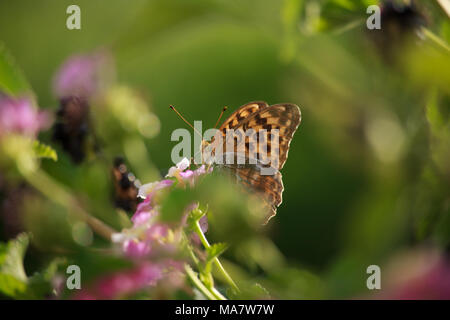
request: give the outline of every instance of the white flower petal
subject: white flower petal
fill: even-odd
[[[143,185],[139,188],[138,195],[138,197],[145,199],[147,196],[151,191],[153,189],[157,182],[151,182],[153,183],[148,183]]]
[[[166,177],[174,177],[176,172],[179,170],[177,167],[171,167],[168,172],[168,174],[164,177],[168,178]]]
[[[176,166],[178,169],[183,171],[189,167],[190,166],[190,162],[186,157],[182,159]]]
[[[111,236],[111,241],[114,243],[121,243],[128,237],[125,234],[121,233],[113,233]]]

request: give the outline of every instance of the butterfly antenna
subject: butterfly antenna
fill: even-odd
[[[169,108],[173,110],[181,119],[193,129],[195,133],[197,133],[201,138],[202,136],[202,134],[195,128],[194,127],[191,123],[190,123],[177,111],[173,105],[170,105]]]
[[[214,128],[216,128],[225,111],[226,111],[228,107],[226,106],[225,105],[221,112],[219,116],[218,120],[217,120],[215,125]]]

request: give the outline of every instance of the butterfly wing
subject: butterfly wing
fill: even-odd
[[[244,105],[239,108],[230,115],[225,122],[221,125],[220,130],[221,131],[234,128],[238,126],[240,122],[244,120],[251,115],[270,106],[266,102],[258,101],[254,101],[256,102],[251,102]]]
[[[114,165],[112,169],[112,174],[114,186],[114,200],[115,206],[124,210],[128,212],[135,212],[138,202],[138,184],[134,175],[129,172],[122,158],[118,157],[114,160]]]
[[[246,104],[240,107],[229,116],[224,122],[219,129],[214,137],[207,144],[213,155],[218,154],[218,157],[221,157],[226,147],[227,142],[226,137],[227,130],[236,129],[241,127],[240,125],[246,119],[250,116],[255,114],[269,107],[268,103],[261,101],[255,101]],[[221,151],[218,151],[220,146],[220,144],[223,144]],[[204,147],[207,147],[202,145],[202,152]]]
[[[293,136],[301,121],[301,114],[298,106],[291,104],[280,104],[269,106],[265,103],[260,102],[245,104],[241,107],[229,117],[220,128],[223,143],[222,150],[227,150],[222,155],[224,161],[227,154],[231,153],[234,158],[233,164],[228,164],[225,160],[223,166],[231,171],[242,184],[252,190],[262,195],[268,207],[268,219],[276,214],[276,210],[282,201],[282,193],[284,189],[281,174],[279,171],[285,164],[288,154],[289,146]],[[226,131],[230,129],[246,131],[252,129],[256,132],[262,130],[266,130],[269,138],[272,130],[278,130],[279,136],[278,146],[272,146],[270,139],[267,140],[267,149],[265,154],[256,151],[256,159],[252,158],[255,153],[255,145],[258,145],[258,141],[264,141],[257,135],[245,136],[245,143],[241,144],[244,148],[244,156],[242,156],[242,151],[238,149],[238,143],[233,145],[234,150],[230,151],[226,149],[230,139],[235,139],[235,137],[226,136]],[[271,175],[262,175],[261,170],[267,162],[274,168]],[[213,138],[212,143],[213,149],[217,148],[217,144],[220,140],[214,141]],[[244,164],[238,164],[237,159],[244,157]],[[272,161],[278,152],[277,162],[273,163]],[[250,159],[256,160],[254,165],[250,164]]]
[[[282,203],[282,195],[284,188],[281,174],[278,170],[274,175],[261,175],[259,169],[255,166],[247,166],[234,169],[238,181],[251,190],[253,190],[260,194],[261,194],[267,205],[267,211],[266,222],[276,214],[277,207]]]
[[[276,158],[278,163],[272,163],[273,169],[282,170],[287,158],[291,140],[300,123],[301,119],[300,109],[295,104],[277,104],[254,113],[244,119],[232,129],[242,129],[244,132],[251,129],[258,133],[262,130],[266,130],[268,138],[273,130],[278,130],[279,137],[278,146],[272,146],[272,140],[267,139],[267,150],[266,154],[258,152],[258,159],[263,163],[269,163]],[[254,136],[245,136],[245,154],[250,155],[255,151],[250,149],[258,143],[250,140],[257,138],[260,142],[262,137],[257,134]],[[225,141],[224,146],[229,143],[229,141]]]

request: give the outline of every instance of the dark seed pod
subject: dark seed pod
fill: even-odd
[[[369,30],[369,36],[372,38],[380,53],[386,61],[391,63],[395,61],[395,58],[399,53],[403,46],[409,42],[420,40],[419,35],[421,27],[427,25],[425,16],[416,5],[413,1],[408,2],[389,0],[384,2],[381,8],[381,29],[377,29]]]
[[[84,159],[86,155],[86,140],[89,133],[90,126],[89,123],[89,106],[86,99],[74,96],[70,96],[61,99],[59,108],[56,115],[57,117],[53,130],[53,139],[61,144],[64,150],[69,153],[72,159],[76,163],[81,163]]]

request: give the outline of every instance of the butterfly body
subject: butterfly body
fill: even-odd
[[[230,115],[224,122],[209,142],[202,141],[203,162],[210,165],[215,164],[231,173],[244,186],[260,194],[267,205],[267,220],[276,214],[277,207],[282,203],[282,193],[284,189],[280,171],[283,167],[288,156],[289,146],[293,136],[301,121],[300,109],[295,104],[278,104],[270,106],[264,102],[257,101],[243,105]]]
[[[129,172],[127,167],[123,158],[117,156],[114,161],[114,165],[112,169],[112,176],[114,188],[114,203],[117,208],[120,208],[128,212],[134,212],[136,209],[139,201],[138,194],[138,190],[140,186],[140,183],[131,172]]]

